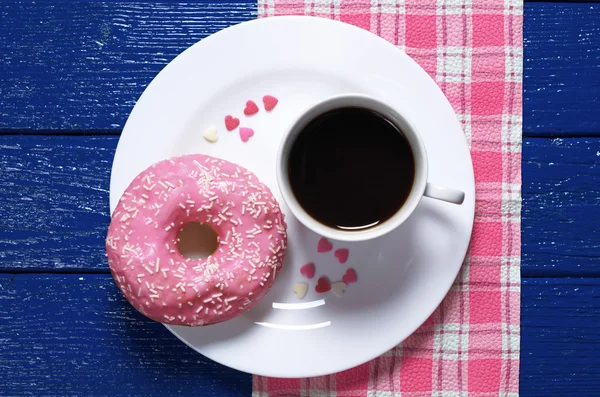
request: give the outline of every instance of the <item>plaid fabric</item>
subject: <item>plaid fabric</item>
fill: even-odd
[[[477,197],[474,229],[469,253],[459,276],[443,303],[425,324],[401,344],[377,359],[348,371],[328,376],[306,379],[279,379],[254,376],[253,397],[328,396],[416,397],[423,396],[455,397],[492,396],[517,397],[518,391],[520,338],[520,229],[521,183],[522,81],[522,30],[523,0],[331,0],[311,1],[291,0],[259,0],[259,16],[286,15],[313,15],[342,21],[361,27],[385,38],[416,60],[438,84],[454,107],[469,143],[475,171]]]

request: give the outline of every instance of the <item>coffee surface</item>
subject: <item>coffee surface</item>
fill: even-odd
[[[380,114],[364,108],[340,108],[320,115],[311,121],[301,132],[293,144],[288,163],[288,175],[292,190],[299,203],[308,214],[321,223],[340,230],[362,230],[373,227],[391,218],[404,204],[413,186],[415,170],[414,157],[407,139],[397,127]]]

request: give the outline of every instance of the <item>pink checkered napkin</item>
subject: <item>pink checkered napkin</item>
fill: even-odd
[[[457,397],[486,396],[518,397],[520,337],[520,228],[521,182],[522,82],[522,32],[523,0],[315,0],[258,0],[259,16],[288,15],[313,15],[342,21],[364,28],[388,40],[416,60],[439,85],[453,106],[470,145],[475,171],[477,197],[474,229],[470,249],[461,273],[445,300],[428,321],[400,345],[375,360],[345,372],[323,377],[290,380],[255,376],[253,380],[253,397],[330,396],[416,397],[421,396]]]

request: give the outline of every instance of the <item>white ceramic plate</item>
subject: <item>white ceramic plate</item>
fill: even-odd
[[[372,359],[392,348],[416,330],[437,307],[450,288],[462,264],[471,234],[474,215],[474,177],[467,142],[450,104],[432,79],[409,57],[384,40],[366,31],[343,23],[308,17],[282,17],[251,21],[224,30],[190,47],[164,68],[146,89],[129,117],[119,142],[113,165],[110,190],[111,211],[133,178],[152,163],[173,156],[189,153],[208,154],[241,164],[257,174],[276,194],[287,217],[290,242],[283,270],[269,294],[251,311],[231,321],[203,328],[167,327],[180,339],[195,350],[220,363],[245,372],[276,377],[307,377],[342,371]],[[411,218],[397,230],[375,241],[347,244],[333,242],[334,249],[349,248],[350,256],[347,264],[340,264],[332,253],[317,253],[318,236],[307,230],[294,219],[280,197],[275,174],[276,150],[285,129],[303,109],[324,98],[342,93],[361,93],[381,99],[404,110],[422,135],[430,160],[429,182],[466,191],[465,204],[459,206],[424,198]],[[356,269],[359,281],[349,285],[343,297],[316,293],[314,289],[318,275],[328,275],[332,281],[338,281],[349,267]],[[300,302],[291,290],[294,283],[307,281],[298,270],[307,262],[316,263],[317,275],[310,282],[310,293]],[[227,114],[240,118],[242,126],[254,128],[255,134],[246,144],[241,141],[238,130],[227,132],[222,121]],[[267,94],[279,97],[279,104],[271,113],[265,112],[260,99]],[[209,144],[201,135],[211,123],[218,127],[218,142]],[[258,114],[247,118],[242,111],[250,98],[261,108]],[[290,305],[298,303],[307,303],[306,308]]]

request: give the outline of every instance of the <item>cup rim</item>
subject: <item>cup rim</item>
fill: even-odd
[[[383,236],[404,223],[417,207],[424,193],[427,182],[428,162],[424,144],[414,125],[400,112],[381,100],[362,94],[342,94],[327,98],[306,108],[290,125],[284,135],[278,149],[276,167],[277,182],[285,203],[296,218],[307,227],[320,235],[334,240],[351,242],[369,240]],[[362,107],[376,112],[380,114],[402,131],[409,142],[415,162],[415,178],[408,197],[402,206],[394,215],[384,222],[374,227],[358,231],[344,231],[322,224],[307,213],[297,200],[288,181],[288,163],[289,155],[298,135],[309,122],[323,113],[343,107]]]

